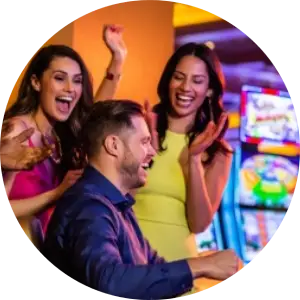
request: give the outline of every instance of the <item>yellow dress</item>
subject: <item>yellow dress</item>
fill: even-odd
[[[157,250],[159,255],[170,261],[205,255],[212,253],[209,251],[198,253],[196,243],[195,235],[190,232],[187,224],[185,202],[186,204],[186,189],[183,172],[179,163],[179,158],[182,151],[188,142],[185,135],[167,131],[164,146],[167,146],[167,150],[157,155],[154,159],[154,163],[148,174],[147,184],[136,193],[135,197],[136,201],[134,208],[140,227],[144,235],[149,241],[153,249]],[[205,278],[200,278],[194,281],[194,292],[202,291],[219,283],[221,281]]]
[[[140,227],[144,235],[149,241],[153,249],[157,250],[159,255],[163,257],[168,261],[174,261],[191,257],[195,257],[198,255],[195,237],[190,231],[187,224],[185,203],[186,201],[186,189],[183,172],[179,163],[179,158],[182,151],[188,141],[185,135],[167,131],[164,146],[167,150],[157,155],[154,159],[154,163],[148,174],[147,183],[143,188],[139,189],[135,197],[136,202],[133,208],[137,217]],[[192,292],[199,291],[198,285],[195,280],[194,284],[195,288]]]
[[[179,260],[184,258],[197,256],[197,249],[194,235],[190,233],[187,222],[185,205],[186,199],[186,190],[183,173],[178,160],[183,149],[187,144],[187,140],[185,134],[178,134],[167,130],[164,146],[168,149],[154,158],[154,163],[148,174],[147,183],[145,187],[139,189],[135,197],[136,203],[134,206],[134,210],[143,233],[149,241],[151,245],[159,254],[169,261]]]

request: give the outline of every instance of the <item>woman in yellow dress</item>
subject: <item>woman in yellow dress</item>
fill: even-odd
[[[161,255],[170,261],[198,255],[195,238],[195,234],[203,232],[212,221],[215,213],[219,207],[223,192],[227,182],[231,165],[232,152],[228,144],[224,141],[223,137],[228,125],[228,119],[222,108],[221,98],[223,93],[224,81],[220,63],[215,53],[207,45],[190,43],[179,48],[171,57],[167,63],[161,77],[158,87],[158,94],[161,101],[153,108],[156,115],[156,128],[158,135],[158,152],[150,169],[146,186],[138,190],[135,196],[136,202],[134,209],[142,230],[151,245]]]

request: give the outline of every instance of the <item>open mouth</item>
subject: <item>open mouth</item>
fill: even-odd
[[[143,163],[142,166],[143,169],[145,170],[149,169],[149,163]]]
[[[176,101],[178,105],[182,107],[186,107],[190,106],[194,98],[189,96],[185,96],[178,94],[176,94]]]
[[[69,96],[61,96],[63,97],[58,97],[55,99],[57,104],[58,109],[63,113],[68,113],[70,108],[70,106],[73,100],[73,98]]]

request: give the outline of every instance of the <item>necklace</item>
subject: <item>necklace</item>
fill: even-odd
[[[52,139],[42,132],[37,123],[35,118],[32,117],[33,120],[38,130],[41,134],[41,139],[44,146],[51,149],[50,159],[56,164],[60,164],[62,160],[62,149],[60,139],[56,133],[54,129],[52,129],[52,133],[55,139],[54,143],[52,140]],[[54,148],[53,146],[54,144]]]

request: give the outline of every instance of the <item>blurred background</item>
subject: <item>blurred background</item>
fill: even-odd
[[[198,251],[234,248],[247,264],[259,253],[272,237],[282,221],[289,206],[296,184],[299,161],[299,133],[293,105],[283,81],[267,55],[246,35],[231,24],[208,12],[186,5],[162,1],[135,1],[111,6],[97,10],[76,20],[55,34],[45,44],[64,44],[72,47],[81,54],[92,75],[95,92],[103,77],[111,55],[102,43],[102,28],[104,24],[122,24],[125,28],[124,37],[128,50],[128,56],[116,98],[127,98],[142,102],[148,97],[153,104],[158,102],[156,90],[159,78],[167,60],[177,47],[188,42],[207,43],[215,50],[221,61],[226,81],[226,91],[223,98],[225,110],[229,113],[230,127],[226,136],[234,150],[234,158],[229,181],[224,194],[222,204],[213,222],[205,232],[197,236]],[[8,103],[8,107],[14,102],[23,72],[17,81]]]
[[[175,4],[173,22],[175,34],[175,48],[189,42],[204,43],[214,48],[221,61],[226,81],[226,91],[223,98],[225,110],[229,113],[230,125],[226,138],[234,149],[234,159],[230,178],[223,199],[222,204],[213,223],[205,232],[197,236],[198,251],[233,248],[239,253],[245,263],[250,262],[263,248],[275,233],[283,219],[288,208],[295,188],[298,173],[299,157],[299,136],[297,122],[292,102],[282,79],[276,69],[266,55],[250,38],[237,28],[217,16],[197,8],[181,4]]]

